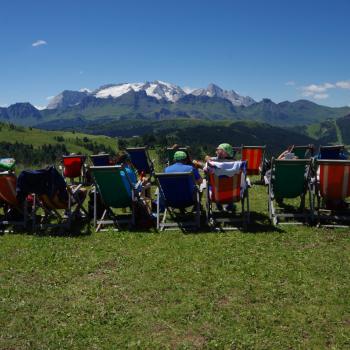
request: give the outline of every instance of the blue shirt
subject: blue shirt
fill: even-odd
[[[165,173],[169,173],[188,172],[193,172],[194,176],[196,181],[198,181],[201,177],[197,169],[194,167],[193,166],[184,164],[180,162],[177,162],[165,168]]]
[[[129,195],[131,196],[131,188],[130,183],[131,182],[132,185],[135,186],[137,182],[137,177],[135,171],[128,166],[125,166],[124,168],[125,172],[123,171],[119,172],[122,177],[123,182],[126,189]],[[125,171],[127,174],[128,178],[126,176]],[[131,181],[129,183],[128,177],[130,180]]]

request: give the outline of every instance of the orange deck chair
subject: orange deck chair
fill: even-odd
[[[86,159],[86,155],[71,155],[67,156],[63,156],[62,158],[63,168],[63,176],[68,179],[69,179],[71,183],[74,183],[74,179],[78,178],[81,184],[84,179],[85,172],[84,169],[84,163]]]
[[[350,211],[346,202],[345,199],[350,196],[350,160],[316,160],[316,171],[317,175],[316,188],[317,205],[318,223],[321,224],[321,221],[332,221],[336,223],[324,226],[344,226],[336,224],[343,222],[350,221]],[[334,204],[332,205],[327,207],[327,203],[331,203],[330,202]]]
[[[264,159],[266,146],[242,146],[242,159],[243,161],[247,161],[247,175],[257,175],[261,174],[262,167]]]
[[[207,176],[208,185],[207,188],[207,224],[215,229],[228,230],[236,229],[241,225],[235,226],[227,226],[224,224],[240,223],[244,230],[249,222],[249,204],[248,185],[246,181],[246,168],[247,162],[241,162],[241,167],[240,171],[232,176],[219,175],[214,171],[208,169]],[[216,211],[213,206],[213,203],[221,205],[232,205],[241,201],[241,210],[240,214],[233,211],[230,213],[226,213],[222,211]]]
[[[16,194],[16,190],[17,178],[15,174],[11,172],[0,172],[0,197],[1,205],[3,209],[3,216],[0,220],[0,227],[3,228],[10,226],[19,226],[26,227],[28,218],[27,211],[27,200],[24,201],[23,206],[17,199]],[[10,212],[12,209],[19,213],[16,215],[16,219],[12,218]]]

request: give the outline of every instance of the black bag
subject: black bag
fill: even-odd
[[[137,227],[143,229],[148,229],[154,226],[154,222],[151,211],[149,207],[146,202],[142,199],[140,199],[134,203],[135,222],[136,226]]]

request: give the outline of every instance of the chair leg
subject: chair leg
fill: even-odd
[[[158,188],[157,197],[157,219],[156,217],[157,223],[157,230],[161,229],[160,228],[160,193]]]
[[[196,225],[199,230],[200,227],[200,218],[201,214],[200,205],[200,199],[199,192],[197,192],[197,203],[196,208],[197,206],[196,215]]]
[[[161,223],[162,225],[161,230],[162,232],[165,228],[165,225],[167,213],[168,209],[166,207],[163,214],[162,223]]]
[[[95,187],[94,196],[94,219],[93,224],[96,229],[97,221],[97,198],[96,189]]]
[[[107,211],[107,209],[105,209],[102,216],[100,220],[99,220],[100,222],[97,227],[96,230],[97,233],[100,229],[102,225],[102,221],[103,221],[106,215]]]

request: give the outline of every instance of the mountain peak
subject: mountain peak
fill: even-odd
[[[235,106],[247,106],[251,105],[256,102],[251,98],[247,96],[248,97],[241,96],[238,94],[233,90],[224,90],[220,87],[214,83],[210,83],[206,89],[197,89],[191,92],[192,95],[199,96],[218,97],[223,98],[228,100]]]

